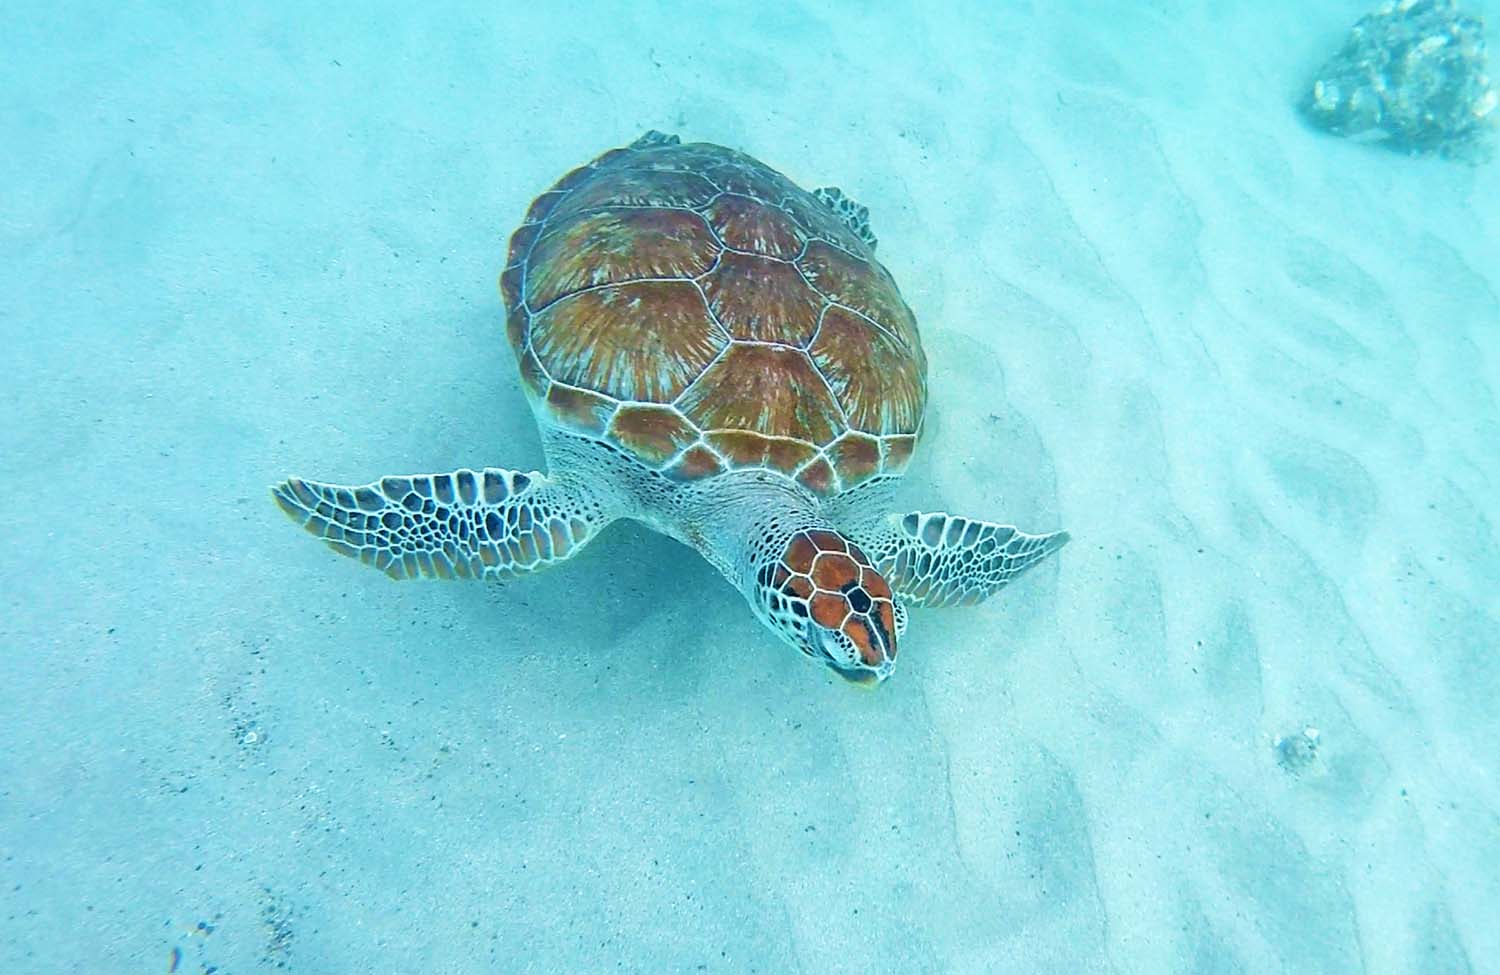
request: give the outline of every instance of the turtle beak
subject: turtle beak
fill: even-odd
[[[889,673],[889,669],[877,670],[860,667],[848,668],[839,666],[831,661],[827,661],[827,666],[845,680],[868,689],[873,689],[880,684]]]
[[[845,664],[825,648],[824,659],[828,666],[849,682],[872,688],[882,682],[893,670],[896,649],[894,636],[887,628],[884,621],[877,613],[853,617],[845,625],[842,632],[852,643],[857,652],[855,659]]]

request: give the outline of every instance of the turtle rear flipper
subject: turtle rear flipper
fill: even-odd
[[[682,140],[677,135],[664,133],[653,129],[646,132],[629,145],[630,149],[639,150],[680,145]]]
[[[291,478],[271,488],[274,498],[285,513],[336,551],[379,569],[395,580],[418,577],[501,579],[542,568],[571,556],[614,517],[599,500],[573,485],[556,482],[541,474],[490,468],[479,471],[464,469],[448,474],[390,477],[362,486],[331,485]]]
[[[812,195],[836,214],[850,231],[867,245],[872,251],[876,248],[878,241],[869,224],[869,209],[848,197],[839,187],[821,187],[814,190]]]
[[[904,515],[890,515],[868,539],[869,556],[895,593],[910,604],[927,608],[977,604],[1065,544],[1070,538],[1065,530],[1042,535],[1027,534],[1009,526],[955,516],[942,512],[914,512]]]

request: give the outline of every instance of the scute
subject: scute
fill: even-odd
[[[554,379],[619,398],[667,403],[680,394],[722,350],[729,338],[709,314],[700,290],[688,281],[622,283],[581,291],[559,299],[532,318],[531,343],[543,366]]]
[[[611,440],[652,465],[661,465],[699,440],[700,431],[688,421],[674,407],[653,405],[631,405],[622,408],[615,416],[608,432]]]
[[[760,434],[735,430],[709,433],[706,438],[708,445],[733,466],[741,468],[762,466],[784,471],[795,470],[815,456],[816,450],[813,445],[800,439],[769,437]]]
[[[783,259],[793,259],[801,252],[808,237],[787,212],[767,206],[754,198],[725,192],[706,208],[705,215],[717,236],[727,247]]]
[[[825,301],[807,285],[793,264],[751,254],[729,252],[724,254],[713,271],[703,277],[701,285],[712,313],[733,338],[791,345],[804,347],[814,334]]]
[[[855,432],[846,434],[828,449],[827,455],[845,487],[851,487],[864,481],[878,473],[880,468],[880,448],[877,439]]]
[[[599,435],[603,433],[618,405],[616,400],[593,392],[552,381],[547,393],[546,401],[552,413],[566,426],[578,432]]]
[[[690,278],[703,273],[713,265],[719,249],[704,219],[689,211],[666,208],[611,209],[592,212],[540,237],[531,250],[524,298],[534,312],[560,297],[594,286],[653,278]]]
[[[724,159],[703,169],[705,176],[723,192],[751,198],[771,206],[777,206],[782,199],[801,191],[784,176],[749,156],[732,150],[725,150]]]
[[[813,361],[839,400],[852,428],[873,434],[896,433],[915,433],[921,418],[924,400],[924,382],[921,365],[894,336],[841,306],[828,308],[810,348]]]
[[[731,469],[757,466],[782,472],[816,493],[831,495],[878,474],[899,474],[910,457],[926,403],[925,362],[913,317],[871,247],[834,208],[748,155],[711,144],[680,144],[655,132],[628,148],[613,150],[574,171],[537,199],[513,237],[502,282],[509,336],[538,419],[610,443],[671,478],[689,482]]]
[[[775,437],[805,440],[819,446],[826,444],[845,428],[844,420],[823,379],[802,350],[779,345],[735,344],[694,382],[678,404],[686,416],[705,430],[745,431]]]
[[[838,303],[881,325],[900,339],[915,358],[921,356],[914,317],[906,306],[889,275],[878,265],[821,241],[816,241],[810,244],[799,265],[811,285],[830,300]]]
[[[548,218],[549,223],[567,219],[597,208],[609,206],[697,208],[706,204],[718,194],[717,188],[702,176],[689,172],[663,171],[624,171],[608,173],[608,179],[597,176],[585,185],[577,187],[567,198],[552,209]]]

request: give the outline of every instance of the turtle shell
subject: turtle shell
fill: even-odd
[[[745,467],[780,471],[820,495],[832,495],[877,475],[900,474],[912,455],[926,403],[926,364],[913,316],[873,250],[834,209],[767,166],[736,150],[655,136],[603,155],[569,174],[536,200],[511,240],[508,264],[500,279],[508,332],[526,389],[541,420],[613,445],[673,479],[690,481]]]

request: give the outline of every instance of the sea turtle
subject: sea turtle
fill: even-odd
[[[927,366],[912,313],[875,253],[866,211],[835,188],[806,192],[769,167],[738,151],[652,132],[569,173],[536,200],[510,242],[508,263],[500,277],[509,338],[544,443],[548,473],[491,468],[382,479],[360,487],[287,479],[272,490],[285,512],[336,550],[396,577],[508,578],[565,560],[615,519],[632,518],[697,550],[744,595],[756,617],[787,643],[853,681],[872,684],[890,675],[909,608],[977,603],[1066,543],[1066,532],[1031,536],[1015,528],[938,512],[888,513],[890,486],[908,465],[923,423]]]

